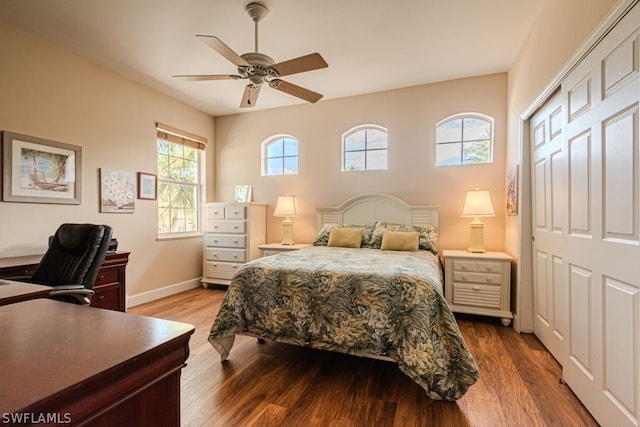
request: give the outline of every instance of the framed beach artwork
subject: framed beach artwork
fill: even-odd
[[[518,215],[518,177],[519,165],[514,165],[509,171],[507,179],[507,200],[506,207],[508,215]]]
[[[2,200],[8,202],[47,203],[58,204],[81,204],[81,178],[82,148],[78,146],[5,131],[2,134],[3,150],[3,193]]]
[[[136,184],[136,174],[133,172],[119,170],[108,168],[100,168],[100,212],[107,213],[133,213],[135,210]]]

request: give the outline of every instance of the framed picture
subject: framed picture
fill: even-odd
[[[251,201],[252,193],[252,186],[250,185],[237,185],[235,191],[235,201],[238,202],[249,202]]]
[[[518,175],[519,165],[514,165],[509,171],[507,179],[507,201],[506,206],[508,215],[518,215]]]
[[[153,174],[138,172],[138,198],[140,199],[157,200],[157,176]]]
[[[10,132],[3,131],[2,135],[3,147],[3,201],[16,202],[66,204],[81,204],[81,178],[82,148],[78,146]]]
[[[106,213],[110,212],[121,213],[133,213],[135,209],[136,181],[136,177],[134,172],[125,171],[106,168],[100,168],[100,212]]]

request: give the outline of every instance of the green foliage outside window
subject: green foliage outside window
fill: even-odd
[[[199,200],[198,196],[199,182],[199,150],[191,147],[167,141],[162,139],[158,139],[157,155],[158,163],[158,234],[172,233],[193,232],[198,230],[198,208]]]

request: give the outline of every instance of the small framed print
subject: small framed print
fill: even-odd
[[[138,172],[138,199],[157,200],[157,176],[153,174]]]
[[[237,185],[235,191],[235,196],[234,200],[237,202],[249,202],[251,201],[252,193],[252,186],[250,185]]]

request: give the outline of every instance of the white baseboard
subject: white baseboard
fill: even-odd
[[[192,289],[196,288],[201,286],[201,277],[152,290],[133,295],[127,295],[126,300],[126,304],[127,308],[135,306],[169,296]]]

